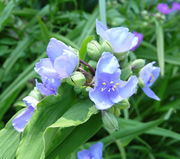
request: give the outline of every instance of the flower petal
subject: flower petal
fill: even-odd
[[[104,41],[107,40],[109,41],[109,38],[106,32],[106,31],[108,28],[102,23],[97,19],[96,20],[96,32],[99,36],[100,34],[100,37],[102,37]]]
[[[78,63],[78,59],[76,55],[73,53],[66,53],[61,56],[57,58],[56,59],[54,63],[54,67],[55,69],[58,73],[61,79],[62,78],[66,78],[73,72],[75,68]]]
[[[23,111],[14,118],[12,122],[13,127],[19,132],[23,132],[24,129],[26,125],[30,120],[32,116],[32,115],[34,112],[34,108],[32,107],[28,107],[27,109]]]
[[[149,87],[145,86],[146,87],[142,88],[145,94],[149,97],[156,100],[160,101],[160,99]]]
[[[158,11],[161,13],[165,14],[169,14],[171,11],[171,10],[168,5],[169,4],[163,3],[159,3],[157,7]]]
[[[97,109],[102,110],[108,109],[108,108],[112,107],[114,103],[111,101],[107,93],[106,92],[102,92],[98,87],[95,87],[95,89],[90,88],[89,91],[89,96],[91,100],[95,103]]]
[[[37,104],[38,104],[38,100],[37,100],[34,98],[30,96],[25,96],[27,97],[23,98],[24,103],[25,101],[26,106],[36,108]]]
[[[121,87],[117,88],[119,92],[119,94],[122,98],[126,99],[133,95],[135,93],[138,82],[138,80],[136,76],[131,76],[126,83],[125,81],[122,82],[121,80],[120,86]]]
[[[105,77],[101,75],[104,74],[111,74],[109,75],[110,77],[113,76],[112,78],[118,78],[120,76],[121,72],[120,67],[118,61],[115,56],[112,55],[112,54],[108,52],[104,52],[98,62],[96,72],[95,80],[97,81],[101,78],[103,78]]]
[[[70,48],[62,42],[54,38],[51,38],[49,44],[48,42],[47,51],[48,56],[53,63],[55,59],[63,54],[64,50],[70,50]]]
[[[158,67],[153,67],[152,70],[152,74],[153,78],[152,82],[151,82],[147,85],[150,87],[156,80],[158,78],[160,74],[160,68]]]
[[[43,95],[48,96],[53,94],[56,95],[56,92],[50,89],[46,88],[44,84],[40,83],[38,83],[37,79],[36,81],[36,86],[37,88]]]
[[[81,150],[83,151],[79,151],[77,154],[77,158],[80,159],[90,159],[90,155],[89,150]]]
[[[135,31],[133,33],[138,39],[138,43],[130,50],[134,51],[137,47],[139,47],[143,39],[143,34],[139,33]]]
[[[56,71],[53,67],[51,60],[48,58],[43,58],[45,59],[41,59],[39,63],[37,63],[35,67],[35,71],[41,76],[51,77],[58,78],[59,78],[59,77]]]
[[[175,11],[176,11],[180,10],[180,3],[176,2],[173,2],[172,6],[172,10]]]
[[[103,144],[100,142],[98,142],[98,143],[91,146],[89,150],[91,155],[92,155],[92,158],[97,159],[102,159],[103,151]]]

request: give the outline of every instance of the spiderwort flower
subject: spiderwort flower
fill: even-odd
[[[27,108],[15,117],[12,122],[13,127],[19,132],[23,132],[24,129],[26,125],[30,120],[38,103],[38,101],[34,98],[30,96],[28,96],[23,99],[23,100],[25,103],[27,107]]]
[[[169,8],[168,4],[164,3],[159,3],[157,6],[157,8],[160,13],[167,14],[171,13],[171,9]]]
[[[180,3],[176,2],[173,2],[172,7],[172,11],[176,11],[180,10]]]
[[[160,68],[158,67],[153,66],[154,63],[155,65],[155,62],[152,62],[148,64],[144,66],[145,67],[141,69],[139,78],[143,81],[145,85],[142,89],[147,96],[154,99],[159,101],[160,100],[158,96],[156,96],[156,95],[150,88],[151,85],[155,82],[158,77],[160,73]]]
[[[109,29],[99,21],[96,18],[96,30],[97,34],[101,36],[101,38],[105,41],[109,41],[112,46],[113,49],[115,53],[122,53],[126,52],[130,50],[135,46],[137,45],[138,39],[135,35],[130,32],[129,33],[129,29],[124,27],[118,27]]]
[[[138,80],[136,76],[131,76],[128,81],[123,81],[119,79],[121,72],[120,68],[118,61],[115,56],[108,52],[104,52],[98,62],[96,71],[95,76],[95,87],[94,89],[90,88],[89,92],[89,96],[91,100],[96,104],[97,109],[102,110],[107,109],[111,107],[116,103],[118,103],[124,99],[128,98],[132,95],[134,94]]]
[[[98,142],[98,143],[91,146],[89,150],[83,150],[78,152],[77,157],[79,159],[102,159],[103,149],[103,144],[100,142]]]
[[[143,34],[139,33],[135,31],[133,33],[138,39],[138,40],[137,44],[130,50],[135,51],[136,48],[139,47],[143,39]]]
[[[61,83],[61,79],[66,78],[73,72],[78,63],[78,58],[73,52],[71,48],[67,46],[62,42],[53,38],[51,38],[49,43],[47,49],[48,58],[41,59],[39,63],[37,63],[35,67],[35,71],[41,76],[42,82],[43,83],[38,83],[36,80],[36,86],[42,94],[47,95],[45,96],[52,94],[56,95],[57,89],[60,85]]]

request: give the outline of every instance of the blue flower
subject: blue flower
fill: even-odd
[[[35,71],[41,76],[42,82],[43,83],[38,83],[36,80],[36,86],[42,94],[47,95],[45,96],[53,94],[56,95],[57,90],[61,83],[61,79],[66,78],[73,72],[78,63],[78,58],[73,52],[71,48],[67,46],[62,42],[55,39],[56,38],[51,38],[49,43],[47,49],[48,58],[41,59],[39,63],[37,63],[35,67]]]
[[[30,96],[28,96],[23,99],[23,100],[25,103],[27,107],[27,109],[23,111],[14,118],[12,122],[13,127],[19,132],[23,132],[24,129],[26,125],[30,120],[38,103],[38,101],[34,98]]]
[[[115,53],[123,53],[128,51],[132,49],[138,43],[138,39],[133,33],[129,32],[129,29],[124,27],[118,27],[109,29],[99,21],[96,18],[96,30],[97,34],[101,36],[101,38],[105,41],[109,41],[112,46],[113,49]]]
[[[153,66],[153,64],[156,62],[151,62],[153,63],[150,63],[143,67],[141,70],[139,78],[144,82],[145,86],[142,88],[145,94],[149,97],[159,101],[160,100],[158,96],[156,96],[156,95],[150,88],[151,85],[155,82],[158,77],[160,73],[160,68],[158,67]]]
[[[79,159],[102,159],[103,149],[103,144],[100,142],[98,142],[98,143],[91,146],[89,150],[85,150],[78,152],[77,157]]]
[[[123,81],[119,79],[120,77],[121,72],[120,67],[118,61],[115,56],[108,52],[104,52],[98,62],[96,71],[95,76],[95,85],[94,89],[90,88],[89,92],[89,96],[91,100],[96,104],[97,109],[102,110],[107,109],[111,107],[116,103],[118,103],[124,99],[126,99],[133,95],[135,92],[138,81],[137,77],[135,76],[131,76],[128,81]]]
[[[140,46],[141,43],[143,39],[143,34],[139,33],[135,31],[132,33],[138,38],[138,42],[131,50],[133,51]]]

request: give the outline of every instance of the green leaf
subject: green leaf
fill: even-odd
[[[165,68],[164,63],[164,40],[163,29],[161,25],[160,26],[159,22],[155,21],[156,25],[156,38],[157,50],[158,60],[161,71],[161,74],[163,77],[164,73],[164,66]]]
[[[35,112],[30,122],[27,126],[24,131],[22,140],[18,149],[17,155],[17,159],[23,159],[24,157],[27,159],[34,159],[45,158],[45,145],[49,147],[49,143],[51,143],[57,131],[56,127],[64,128],[69,127],[76,126],[85,122],[89,119],[91,115],[97,113],[97,110],[92,102],[88,99],[77,100],[72,86],[66,84],[62,84],[59,90],[60,95],[56,96],[51,95],[47,97],[39,103]],[[68,136],[69,132],[63,129],[66,133],[62,136],[58,136],[60,143]],[[60,134],[62,134],[61,130],[59,130]],[[28,143],[28,147],[26,146]]]
[[[87,49],[87,44],[94,39],[94,36],[90,35],[92,36],[87,37],[83,42],[79,51],[79,55],[80,59],[84,60],[86,55]]]
[[[81,125],[80,125],[74,129],[70,135],[63,141],[63,143],[58,146],[55,150],[48,154],[46,158],[49,159],[54,159],[58,154],[58,159],[64,159],[74,151],[80,146],[86,142],[89,139],[101,128],[102,124],[101,118],[101,114],[99,112],[99,114],[92,116],[89,121]]]
[[[16,131],[13,127],[12,124],[12,122],[13,118],[17,115],[13,115],[15,116],[6,124],[5,128],[3,128],[0,132],[0,158],[3,159],[11,159],[15,158],[16,152],[17,149],[19,145],[20,139],[21,134]]]
[[[106,20],[106,0],[99,0],[99,6],[100,16],[101,22],[105,25],[107,25]]]

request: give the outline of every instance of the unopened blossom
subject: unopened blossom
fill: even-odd
[[[157,8],[160,13],[167,14],[171,13],[171,9],[169,8],[168,4],[164,3],[159,3],[157,6]]]
[[[118,103],[124,99],[126,99],[133,95],[135,92],[138,81],[137,77],[135,76],[131,76],[128,81],[124,81],[120,80],[120,76],[121,72],[120,67],[118,61],[115,56],[108,52],[104,52],[98,62],[96,71],[95,76],[95,85],[94,89],[90,88],[89,92],[89,96],[91,100],[96,104],[97,109],[102,110],[107,109],[111,107],[116,103]]]
[[[103,151],[103,144],[100,142],[98,142],[98,143],[91,146],[89,150],[83,150],[77,153],[77,158],[80,159],[102,159]]]
[[[158,77],[160,73],[160,68],[152,65],[156,62],[152,62],[146,65],[141,69],[139,78],[143,81],[145,85],[142,89],[147,96],[154,99],[159,101],[160,100],[159,98],[150,88],[154,82],[155,82]]]
[[[134,51],[135,49],[139,47],[143,39],[143,34],[139,33],[135,31],[133,33],[138,39],[138,40],[137,44],[130,50]]]
[[[180,10],[180,3],[178,2],[173,2],[172,7],[172,11],[176,11]]]
[[[30,120],[38,103],[38,101],[34,98],[30,96],[28,96],[23,99],[23,100],[25,103],[27,107],[27,108],[15,117],[12,122],[13,127],[19,132],[23,132],[24,129],[26,125]]]
[[[61,81],[61,79],[66,78],[73,72],[78,63],[78,59],[77,55],[74,54],[71,48],[66,45],[62,42],[54,38],[51,38],[49,43],[47,47],[47,52],[48,58],[41,59],[39,63],[37,63],[35,67],[35,71],[41,76],[42,82],[43,83],[38,83],[36,80],[36,86],[42,94],[46,95],[55,94],[56,94],[57,90],[57,89],[60,85]]]
[[[112,46],[113,49],[115,53],[122,53],[126,52],[130,50],[137,45],[138,39],[133,33],[129,32],[129,29],[124,27],[117,27],[109,29],[106,26],[96,19],[96,31],[99,36],[105,41],[109,41]]]

